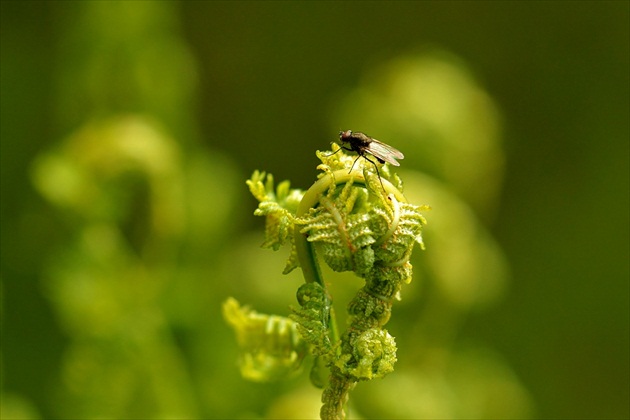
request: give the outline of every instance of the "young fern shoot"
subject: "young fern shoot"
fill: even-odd
[[[250,363],[245,365],[250,377],[276,379],[278,372],[292,373],[298,369],[306,351],[317,358],[311,378],[315,386],[324,386],[320,415],[322,419],[344,419],[349,393],[358,382],[380,378],[392,372],[396,361],[396,342],[384,327],[390,318],[393,302],[400,298],[401,287],[412,280],[411,254],[416,242],[422,247],[422,230],[426,222],[422,214],[428,207],[409,204],[402,193],[402,181],[385,164],[381,169],[365,155],[370,155],[381,162],[399,166],[396,160],[405,157],[399,151],[363,134],[349,131],[340,132],[340,140],[350,147],[334,144],[332,153],[316,153],[321,161],[319,179],[307,190],[290,189],[287,180],[274,189],[273,177],[257,170],[247,182],[251,192],[260,202],[255,214],[266,217],[266,237],[263,246],[277,250],[281,245],[290,244],[291,253],[283,273],[301,267],[305,282],[297,291],[298,307],[292,307],[288,317],[274,316],[274,324],[283,327],[265,331],[252,317],[259,319],[262,315],[241,307],[232,298],[224,305],[224,314],[235,330],[241,343],[246,343],[241,360]],[[325,262],[334,272],[351,271],[366,281],[348,304],[349,327],[341,333],[336,322],[333,301],[320,272],[320,261]],[[361,165],[361,171],[352,171],[360,156],[371,163]],[[354,151],[359,155],[355,158],[345,154],[344,150]],[[262,371],[253,376],[250,371],[258,366]],[[327,371],[327,381],[321,374],[322,365]]]

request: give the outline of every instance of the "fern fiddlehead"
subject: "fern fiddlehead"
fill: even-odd
[[[398,299],[402,285],[411,282],[412,269],[409,259],[415,242],[422,246],[422,229],[426,222],[421,213],[428,207],[409,204],[401,192],[402,184],[399,178],[390,172],[386,165],[380,170],[381,180],[370,165],[359,164],[357,170],[348,171],[354,162],[353,157],[346,155],[335,144],[332,154],[316,153],[322,162],[317,168],[323,170],[316,182],[305,192],[290,189],[287,181],[280,183],[275,191],[272,176],[257,171],[247,182],[252,193],[260,202],[255,214],[266,217],[266,238],[263,246],[275,249],[288,242],[291,246],[291,253],[284,270],[285,274],[300,266],[305,282],[296,293],[300,308],[293,308],[288,319],[299,333],[301,341],[329,370],[329,381],[323,393],[320,415],[322,419],[340,419],[345,417],[345,406],[351,389],[360,381],[383,377],[392,371],[396,360],[396,342],[384,327],[390,318],[393,302]],[[350,319],[349,327],[340,335],[336,324],[332,299],[322,278],[319,263],[320,259],[336,272],[351,271],[365,280],[365,284],[351,300],[347,308]]]

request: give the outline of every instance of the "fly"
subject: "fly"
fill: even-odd
[[[349,171],[351,172],[358,159],[362,157],[374,165],[381,184],[384,190],[378,167],[374,161],[369,159],[367,155],[373,156],[382,164],[386,162],[396,166],[400,166],[399,162],[395,159],[403,159],[404,155],[398,150],[361,132],[354,132],[349,130],[339,132],[339,138],[342,143],[341,148],[350,151],[355,151],[358,155]],[[349,147],[344,144],[348,143]]]

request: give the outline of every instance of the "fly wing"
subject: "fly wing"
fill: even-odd
[[[389,163],[395,166],[400,166],[399,162],[396,161],[396,159],[404,159],[403,153],[393,147],[379,141],[375,139],[370,139],[372,140],[369,144],[366,151],[377,158],[381,160]]]

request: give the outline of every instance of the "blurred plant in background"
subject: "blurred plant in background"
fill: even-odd
[[[177,33],[177,20],[173,3],[86,2],[73,4],[70,24],[62,44],[57,95],[60,127],[77,127],[52,150],[39,156],[33,164],[33,181],[38,190],[56,208],[67,229],[66,240],[49,259],[44,275],[44,286],[56,310],[59,323],[70,340],[65,351],[58,384],[53,387],[54,415],[62,418],[205,417],[196,392],[199,369],[190,370],[185,352],[201,345],[203,354],[216,338],[211,333],[212,317],[206,309],[212,306],[214,285],[202,279],[213,279],[219,259],[220,246],[230,232],[228,220],[235,206],[237,181],[232,164],[218,153],[211,157],[195,143],[196,132],[191,109],[195,69],[191,55]],[[205,331],[188,337],[185,332],[206,319]],[[182,346],[179,335],[191,341]],[[213,381],[213,373],[206,373],[206,381]]]
[[[404,168],[417,168],[446,184],[456,194],[461,196],[484,220],[492,215],[496,208],[502,179],[504,160],[500,138],[500,120],[497,108],[490,97],[476,81],[462,60],[446,51],[435,48],[426,48],[399,58],[368,71],[357,88],[344,94],[335,104],[332,116],[333,128],[342,123],[354,127],[361,127],[366,132],[389,141],[395,140],[399,147],[407,151]]]

